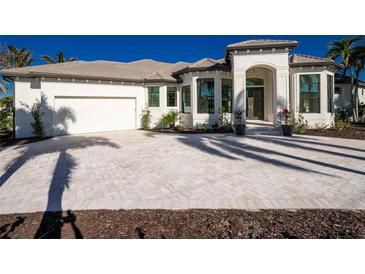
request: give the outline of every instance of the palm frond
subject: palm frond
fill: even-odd
[[[48,63],[51,64],[57,63],[57,61],[56,61],[51,57],[47,55],[42,55],[39,57]]]

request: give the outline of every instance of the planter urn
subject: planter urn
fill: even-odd
[[[293,126],[291,125],[281,125],[281,132],[282,136],[292,136],[293,132]]]
[[[245,135],[245,133],[246,125],[234,125],[234,131],[235,135]]]

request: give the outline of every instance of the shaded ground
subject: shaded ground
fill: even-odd
[[[342,129],[343,130],[329,129],[309,129],[303,134],[306,135],[313,135],[318,136],[335,137],[339,138],[356,139],[365,140],[365,126],[363,125],[352,125],[348,128]]]
[[[13,136],[13,132],[11,131],[0,131],[0,146],[6,147],[4,146],[20,145],[32,143],[37,142],[48,139],[51,137],[42,138],[36,137],[23,138],[19,139],[14,139]]]
[[[214,238],[242,238],[246,239],[279,238],[365,238],[365,211],[339,210],[266,210],[255,211],[224,209],[155,210],[145,210],[90,210],[69,212],[47,213],[39,212],[35,213],[0,215],[0,238],[132,238]],[[41,222],[45,223],[41,232],[38,228]]]

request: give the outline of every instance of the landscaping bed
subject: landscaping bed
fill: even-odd
[[[317,136],[334,137],[341,138],[356,139],[365,140],[365,125],[351,125],[350,127],[342,129],[309,129],[305,131],[304,135],[313,135]]]
[[[233,130],[231,129],[227,129],[219,128],[215,129],[211,128],[207,129],[189,128],[182,128],[179,127],[175,128],[163,128],[149,129],[146,131],[150,131],[160,133],[173,133],[192,134],[202,134],[206,133],[210,134],[219,133],[233,133]]]
[[[295,238],[365,238],[365,210],[357,210],[313,209],[291,210],[265,210],[253,211],[233,209],[190,209],[188,210],[89,210],[58,213],[33,213],[0,215],[0,238],[132,238],[181,238],[185,239],[200,238],[240,238],[244,239]]]
[[[14,140],[12,131],[0,131],[0,146],[5,146],[20,145],[37,142],[47,139],[52,138],[50,137],[41,138],[37,137],[32,137],[19,139],[15,139]]]

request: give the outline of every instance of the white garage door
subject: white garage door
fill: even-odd
[[[55,135],[73,134],[80,133],[88,133],[108,131],[132,129],[136,128],[136,102],[135,98],[108,97],[55,97]]]

